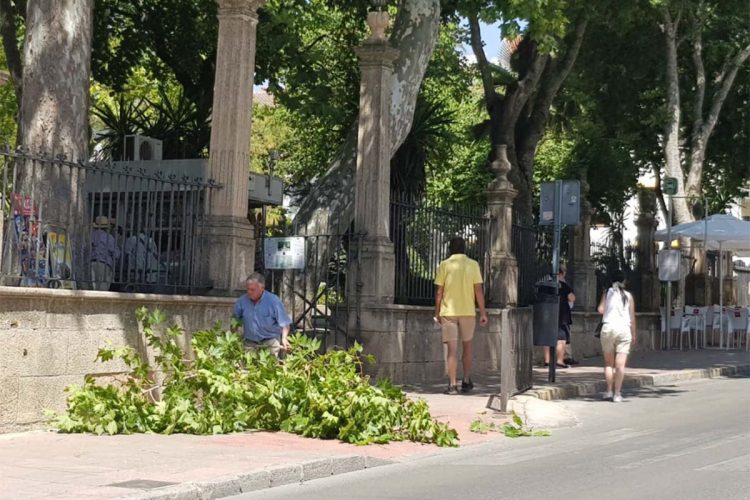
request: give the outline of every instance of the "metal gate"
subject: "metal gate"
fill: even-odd
[[[266,288],[279,296],[287,309],[293,322],[293,330],[320,340],[322,351],[340,348],[348,348],[356,341],[360,341],[359,330],[359,296],[361,285],[352,282],[347,277],[357,274],[358,256],[362,243],[362,235],[353,234],[335,235],[314,235],[279,237],[263,237],[258,240],[259,250],[256,254],[256,270],[266,276]]]

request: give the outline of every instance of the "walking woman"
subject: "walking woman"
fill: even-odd
[[[625,277],[623,271],[619,270],[613,274],[611,287],[603,294],[597,310],[602,316],[601,342],[604,359],[604,372],[607,385],[607,391],[604,396],[606,400],[611,398],[613,402],[622,402],[621,392],[627,359],[631,345],[635,343],[637,338],[636,330],[635,306],[633,297],[624,287]]]

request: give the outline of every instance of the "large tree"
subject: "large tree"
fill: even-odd
[[[664,50],[666,116],[662,141],[665,174],[678,180],[678,196],[674,199],[675,217],[678,223],[693,221],[695,217],[690,203],[701,198],[705,164],[710,139],[719,122],[724,104],[729,96],[741,67],[746,64],[750,56],[750,4],[745,0],[694,0],[654,0],[655,18],[663,32]]]
[[[22,93],[19,123],[19,142],[32,151],[53,155],[64,155],[73,162],[88,159],[90,61],[92,28],[93,0],[30,0],[27,4],[23,64]],[[32,183],[37,198],[46,202],[45,212],[42,216],[46,221],[70,228],[80,220],[71,200],[77,200],[77,172],[73,169],[55,169],[45,164],[29,163],[22,176],[24,192],[30,193]]]
[[[484,91],[484,102],[490,119],[484,124],[491,143],[490,160],[494,160],[495,145],[507,145],[507,155],[512,167],[509,177],[519,192],[515,202],[516,214],[527,223],[532,220],[534,159],[537,146],[544,133],[552,103],[577,59],[592,9],[574,1],[559,0],[542,4],[532,1],[518,2],[466,0],[461,7],[469,21],[472,49],[476,57]],[[512,69],[499,68],[491,64],[484,50],[480,35],[480,20],[495,22],[500,21],[512,47]]]

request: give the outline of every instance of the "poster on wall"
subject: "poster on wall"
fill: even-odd
[[[64,229],[51,226],[47,228],[46,234],[49,252],[49,273],[50,277],[49,288],[58,288],[75,289],[72,271],[72,253],[70,241]]]
[[[11,193],[13,217],[13,232],[15,236],[15,244],[18,254],[18,269],[21,280],[21,286],[40,287],[47,287],[47,248],[40,230],[40,213],[38,205],[28,196],[24,196],[19,193]]]

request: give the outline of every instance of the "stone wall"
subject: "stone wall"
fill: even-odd
[[[42,426],[44,409],[61,410],[65,405],[64,388],[71,384],[82,384],[85,375],[109,376],[123,372],[125,367],[121,362],[113,361],[103,363],[95,361],[98,349],[107,345],[130,345],[145,353],[144,341],[133,312],[142,305],[163,310],[170,321],[193,330],[208,327],[218,320],[227,323],[235,299],[199,297],[133,294],[102,292],[0,287],[0,432],[10,432]]]
[[[395,305],[372,305],[362,305],[360,312],[360,331],[365,351],[376,356],[378,363],[366,368],[369,375],[376,377],[387,377],[397,384],[439,381],[445,380],[445,355],[439,327],[433,321],[434,307],[426,307]],[[486,327],[478,327],[474,341],[474,371],[499,370],[501,341],[501,309],[488,309],[489,323]],[[510,309],[509,320],[510,328],[516,333],[527,331],[530,336],[532,313],[531,307]],[[349,331],[354,331],[356,319],[352,318]],[[461,371],[459,358],[459,376]]]
[[[66,406],[64,388],[71,384],[82,384],[85,375],[108,377],[124,372],[125,368],[119,361],[95,362],[98,349],[108,345],[130,345],[147,355],[143,338],[134,315],[135,309],[143,305],[164,310],[169,320],[192,331],[211,326],[217,321],[227,322],[234,302],[233,298],[197,297],[0,287],[0,433],[44,426],[44,409],[61,410]],[[395,305],[362,305],[359,312],[359,329],[366,352],[375,355],[378,364],[366,367],[369,375],[389,378],[396,383],[439,382],[445,379],[444,349],[439,328],[433,323],[433,308]],[[507,308],[509,332],[502,332],[502,309],[488,309],[489,325],[477,329],[474,345],[474,370],[479,371],[499,371],[501,363],[501,336],[531,335],[532,308]],[[601,354],[599,341],[591,334],[600,316],[594,313],[574,313],[571,348],[574,358],[581,359]],[[639,340],[635,350],[658,348],[658,314],[639,314]],[[357,314],[352,314],[350,321],[351,333],[357,330]],[[536,362],[541,360],[541,348],[536,347],[533,354]]]

